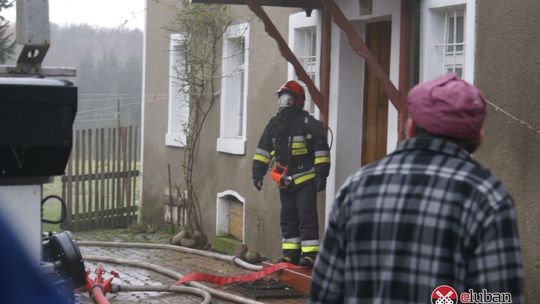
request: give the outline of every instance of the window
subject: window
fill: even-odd
[[[306,71],[309,76],[316,86],[319,86],[320,80],[320,25],[318,12],[313,11],[311,17],[307,17],[304,11],[290,16],[289,21],[290,26],[289,33],[289,43],[292,47],[293,51]],[[305,110],[317,118],[319,117],[319,110],[313,102],[306,85],[302,83],[306,94]],[[289,64],[289,79],[298,79],[294,71],[293,67]]]
[[[421,77],[420,81],[431,79],[452,72],[471,82],[474,82],[474,63],[475,31],[474,33],[476,1],[456,0],[439,1],[433,0],[424,0],[421,5],[421,52],[420,56],[421,60]]]
[[[245,154],[246,128],[247,84],[248,76],[248,39],[249,27],[247,23],[230,26],[225,33],[223,41],[222,66],[221,99],[220,136],[217,141],[217,151],[241,155]]]
[[[185,65],[185,57],[180,47],[180,44],[183,38],[182,34],[176,33],[170,35],[169,73],[168,111],[168,129],[165,140],[167,146],[184,147],[186,142],[186,134],[189,116],[189,97],[187,85],[182,78]]]
[[[444,29],[444,44],[440,45],[443,53],[443,74],[454,72],[462,78],[464,65],[464,11],[461,9],[453,9],[451,10],[446,10],[444,20],[445,20]]]

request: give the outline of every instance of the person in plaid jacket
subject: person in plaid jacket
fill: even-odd
[[[480,91],[454,74],[450,74],[418,85],[411,90],[407,98],[407,104],[410,116],[407,127],[408,139],[399,144],[396,150],[380,161],[363,167],[347,180],[340,190],[332,207],[319,255],[314,267],[309,303],[395,303],[399,304],[430,303],[432,292],[440,285],[452,286],[458,293],[473,291],[502,292],[511,294],[513,303],[523,303],[523,269],[513,199],[494,174],[474,160],[471,155],[483,141],[482,125],[486,114],[486,100]]]

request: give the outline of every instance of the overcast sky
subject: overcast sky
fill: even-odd
[[[62,25],[69,24],[80,24],[84,23],[96,26],[113,28],[117,28],[123,25],[128,28],[138,28],[142,30],[144,25],[145,5],[145,0],[49,0],[49,21]],[[16,13],[16,9],[13,7],[0,13],[12,22],[15,20]]]

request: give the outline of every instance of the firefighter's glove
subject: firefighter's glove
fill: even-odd
[[[253,183],[255,188],[259,191],[262,189],[263,181],[262,179],[257,178],[253,178]]]
[[[324,191],[326,187],[326,178],[324,177],[318,177],[316,178],[316,182],[317,192],[319,192]]]

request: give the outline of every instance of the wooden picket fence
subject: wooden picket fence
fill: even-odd
[[[121,228],[126,227],[136,220],[138,208],[136,202],[138,197],[137,184],[139,172],[138,150],[139,152],[138,127],[134,126],[127,127],[88,129],[74,131],[73,148],[66,170],[66,175],[62,177],[62,197],[66,203],[68,212],[62,228],[77,231],[101,228]]]

